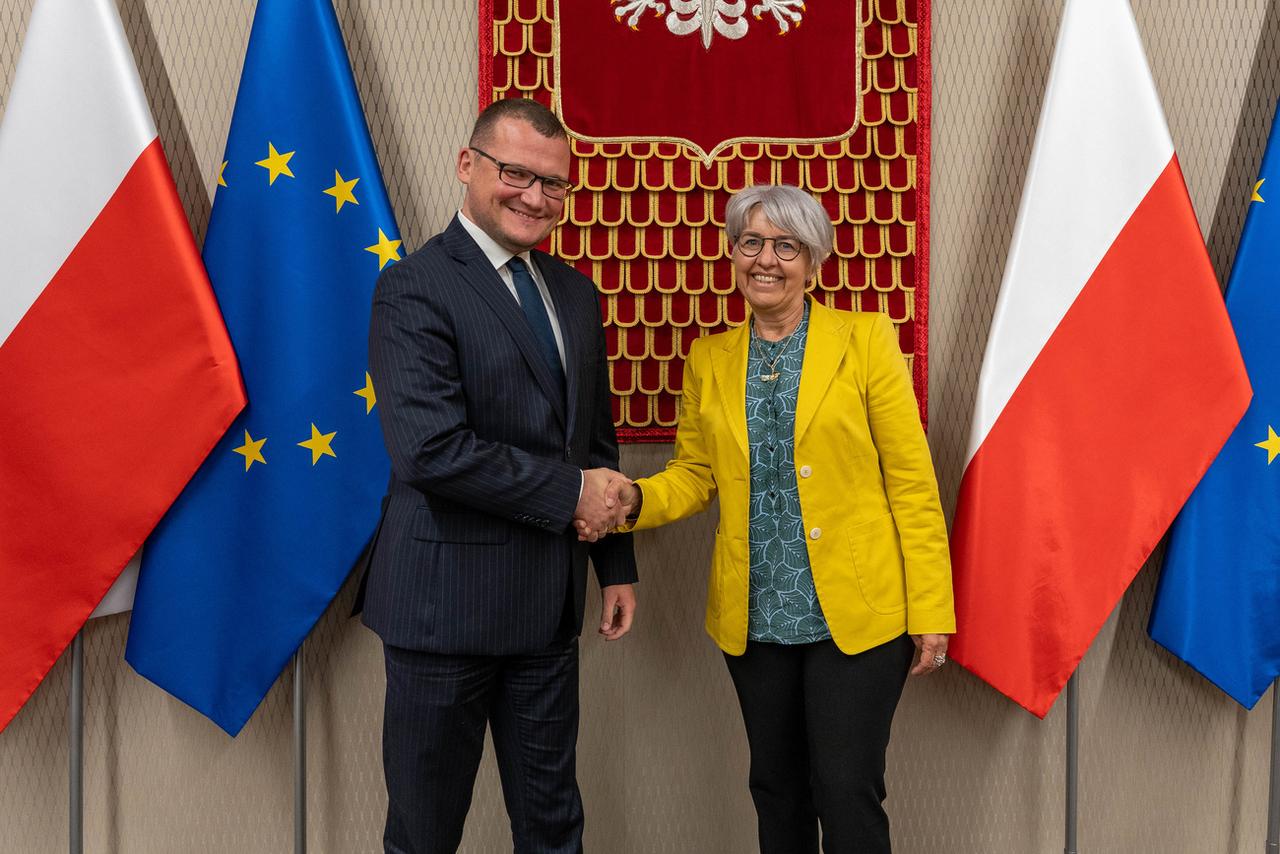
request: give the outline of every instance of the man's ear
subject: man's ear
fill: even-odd
[[[456,175],[459,181],[465,184],[469,184],[470,180],[470,174],[474,164],[474,155],[469,147],[464,147],[459,152],[456,167]]]

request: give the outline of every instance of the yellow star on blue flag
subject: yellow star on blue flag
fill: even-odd
[[[253,440],[247,428],[244,432],[244,441],[242,445],[233,449],[234,452],[244,457],[244,468],[247,473],[255,461],[266,465],[266,460],[263,454],[263,447],[268,439],[264,438]]]
[[[371,375],[367,371],[365,374],[365,386],[352,393],[365,399],[366,403],[366,414],[371,413],[376,403],[376,396],[372,381]]]
[[[282,153],[277,151],[274,145],[268,142],[269,153],[267,158],[256,161],[256,165],[260,166],[268,171],[268,185],[273,185],[278,177],[282,176],[295,177],[288,164],[296,152],[290,151]]]
[[[1280,453],[1280,436],[1278,436],[1272,426],[1268,425],[1267,431],[1268,435],[1266,439],[1260,442],[1255,443],[1255,447],[1261,448],[1267,451],[1267,463],[1269,466]]]

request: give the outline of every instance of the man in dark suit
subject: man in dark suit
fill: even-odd
[[[558,223],[569,187],[570,149],[564,129],[552,113],[532,100],[498,101],[482,113],[457,161],[457,177],[467,187],[462,209],[445,231],[383,273],[377,285],[370,334],[370,364],[393,475],[370,566],[364,620],[384,641],[387,682],[384,730],[384,767],[389,798],[384,850],[398,854],[440,854],[457,851],[488,724],[491,730],[517,853],[581,852],[582,808],[574,770],[578,717],[578,635],[582,629],[588,555],[602,590],[601,634],[609,641],[627,634],[635,607],[635,564],[629,534],[580,543],[572,522],[600,534],[620,523],[620,508],[606,506],[604,491],[618,464],[598,299],[591,280],[535,248]]]

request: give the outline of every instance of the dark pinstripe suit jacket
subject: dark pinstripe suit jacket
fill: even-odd
[[[456,220],[408,258],[386,269],[376,285],[370,335],[370,369],[393,473],[381,525],[371,557],[363,620],[390,645],[442,653],[502,655],[545,649],[555,635],[568,597],[578,632],[582,626],[588,553],[601,586],[637,580],[630,535],[612,535],[591,546],[578,542],[570,526],[583,468],[619,465],[611,414],[604,341],[595,288],[588,278],[542,252],[533,253],[558,313],[565,349],[566,389],[553,377],[517,302],[477,245]]]

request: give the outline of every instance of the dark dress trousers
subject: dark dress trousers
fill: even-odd
[[[393,474],[371,557],[363,619],[386,645],[388,682],[384,759],[390,803],[385,848],[392,852],[452,852],[458,846],[487,722],[492,727],[517,852],[581,851],[581,810],[573,767],[577,725],[577,634],[582,630],[588,556],[601,586],[637,580],[630,535],[609,536],[594,544],[579,543],[571,526],[584,468],[618,467],[601,322],[594,284],[572,268],[538,251],[531,253],[554,303],[564,346],[565,380],[554,375],[521,308],[482,251],[456,218],[444,232],[382,274],[376,288],[370,334],[370,370]]]

